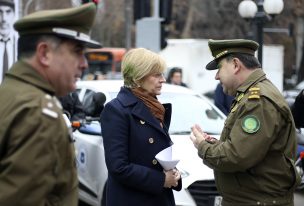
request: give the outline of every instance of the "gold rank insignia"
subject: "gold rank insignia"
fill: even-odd
[[[236,110],[238,107],[238,105],[240,101],[244,96],[244,93],[241,93],[237,95],[236,100],[237,103],[232,107],[231,112],[237,111]]]
[[[237,97],[236,99],[238,103],[244,96],[244,93],[240,93]]]
[[[248,99],[260,99],[260,88],[256,87],[253,87],[249,89],[249,94]]]
[[[247,132],[245,133],[250,133],[250,134],[254,133],[258,131],[260,127],[260,121],[253,115],[248,115],[244,117],[242,121],[242,127],[243,131]]]

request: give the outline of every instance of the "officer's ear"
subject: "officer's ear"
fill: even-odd
[[[241,69],[243,65],[241,61],[237,58],[233,58],[232,61],[232,62],[234,66],[234,73],[238,73]]]
[[[49,66],[50,64],[50,59],[52,54],[50,53],[51,51],[51,46],[49,42],[42,41],[38,43],[36,49],[36,56],[40,64],[42,64],[44,66]]]

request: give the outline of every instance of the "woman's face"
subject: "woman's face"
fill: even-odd
[[[163,73],[154,73],[156,74],[152,74],[144,78],[140,86],[144,89],[152,96],[160,95],[161,93],[162,84],[166,82],[166,80]]]

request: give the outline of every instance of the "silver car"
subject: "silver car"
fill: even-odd
[[[219,206],[222,198],[219,196],[215,186],[213,171],[203,164],[202,160],[198,157],[197,152],[190,139],[190,129],[194,124],[198,124],[208,133],[217,138],[218,138],[222,130],[226,116],[212,103],[206,98],[187,88],[168,84],[164,84],[162,88],[162,93],[157,98],[163,103],[172,103],[172,118],[169,133],[174,144],[173,149],[173,157],[180,160],[176,167],[182,172],[183,189],[178,192],[174,191],[176,205],[193,206],[215,205]],[[104,157],[103,140],[100,134],[100,126],[98,121],[93,121],[81,129],[74,132],[80,186],[80,200],[94,206],[104,206],[105,186],[107,176],[107,170]],[[121,80],[103,80],[99,81],[81,81],[77,83],[77,89],[79,93],[79,98],[85,106],[89,105],[92,100],[95,93],[102,92],[106,97],[106,103],[116,97],[123,83]]]

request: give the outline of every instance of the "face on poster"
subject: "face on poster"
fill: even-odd
[[[17,32],[14,30],[13,25],[15,21],[19,18],[19,0],[0,0],[0,83],[2,82],[1,81],[4,77],[4,73],[8,70],[17,59]]]

